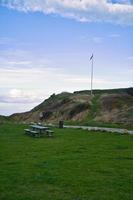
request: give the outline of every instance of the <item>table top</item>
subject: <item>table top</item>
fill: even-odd
[[[48,129],[48,127],[37,125],[30,125],[31,127],[36,129],[43,130]]]

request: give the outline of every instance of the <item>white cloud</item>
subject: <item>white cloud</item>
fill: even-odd
[[[114,33],[112,34],[110,34],[109,37],[112,38],[119,38],[120,36],[120,34]]]
[[[0,4],[4,6],[26,12],[30,11],[33,12],[38,12],[36,11],[42,12],[46,14],[58,14],[64,17],[72,18],[82,22],[106,22],[118,24],[124,24],[133,25],[133,6],[129,0],[124,0],[120,1],[118,0],[114,1],[108,0],[27,0],[1,0]]]
[[[98,44],[102,43],[103,38],[101,37],[94,37],[93,40],[94,43]]]
[[[130,56],[126,58],[128,59],[126,60],[133,61],[133,56]]]
[[[17,49],[11,48],[13,49],[1,50],[0,51],[0,68],[4,68],[13,69],[22,68],[22,67],[27,69],[28,68],[45,67],[50,65],[51,61],[50,59],[44,57],[44,55],[34,55],[36,54],[30,51],[24,50],[23,50],[16,48]]]
[[[5,37],[0,37],[0,45],[4,45],[8,44],[8,45],[15,41],[15,40]]]
[[[9,95],[10,93],[10,97],[15,98],[23,96],[22,95],[22,91],[17,89],[12,89],[11,91],[10,89]]]
[[[10,104],[14,103],[12,104],[16,103],[21,104],[19,103],[23,104],[36,103],[42,102],[41,101],[45,98],[41,96],[42,95],[33,91],[28,90],[16,89],[10,89],[7,94],[0,95],[0,102],[3,103],[12,103]]]

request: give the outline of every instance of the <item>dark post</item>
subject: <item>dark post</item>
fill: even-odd
[[[63,128],[64,122],[63,121],[59,121],[59,128]]]

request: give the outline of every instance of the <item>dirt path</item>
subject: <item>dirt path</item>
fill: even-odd
[[[92,131],[90,130],[95,131],[102,131],[114,133],[127,134],[132,134],[133,136],[133,130],[122,129],[118,128],[110,128],[98,127],[84,126],[70,126],[68,125],[63,127],[68,128],[77,128],[75,129],[80,128],[84,130],[87,130]]]

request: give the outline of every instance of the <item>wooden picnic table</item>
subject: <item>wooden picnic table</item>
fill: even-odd
[[[30,135],[37,137],[42,137],[40,136],[46,135],[50,137],[52,137],[54,132],[53,131],[49,129],[50,128],[45,126],[39,125],[33,124],[35,125],[30,125],[31,128],[29,129],[25,129],[25,132]]]
[[[40,135],[45,133],[45,131],[49,129],[48,127],[39,125],[30,125],[30,127],[31,127],[33,131],[35,131]]]

